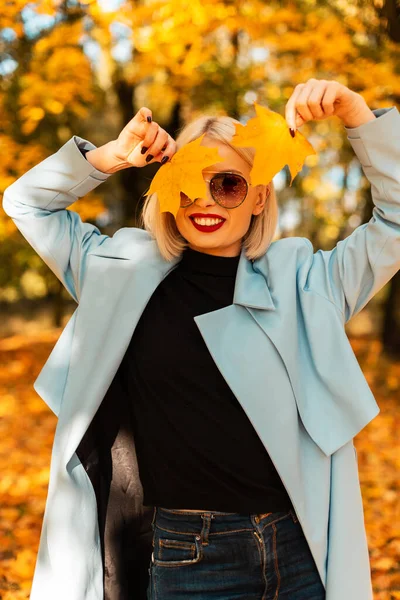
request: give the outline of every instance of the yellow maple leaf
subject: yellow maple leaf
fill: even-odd
[[[236,132],[231,141],[232,145],[240,147],[254,147],[256,151],[253,165],[250,175],[252,185],[266,184],[287,164],[291,175],[290,186],[297,173],[302,169],[306,156],[316,154],[315,149],[297,129],[293,139],[290,133],[286,120],[279,114],[254,102],[257,116],[249,120],[246,125],[236,124]]]
[[[180,193],[181,191],[193,200],[196,198],[205,196],[207,190],[206,183],[203,178],[202,170],[224,160],[222,156],[219,154],[218,149],[200,145],[205,134],[180,148],[166,164],[160,166],[152,181],[149,190],[146,195],[157,193],[160,206],[160,212],[171,212],[175,219],[180,206]]]

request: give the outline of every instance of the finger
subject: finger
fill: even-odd
[[[314,82],[310,93],[309,93],[307,105],[314,119],[322,119],[326,116],[322,107],[321,102],[328,84],[325,80],[319,80],[321,81]]]
[[[158,124],[156,122],[152,121],[152,123],[148,124],[146,133],[145,134],[142,143],[141,153],[143,154],[147,153],[150,147],[153,143],[156,138],[157,135],[160,128]]]
[[[313,115],[308,105],[308,100],[313,88],[313,83],[308,82],[302,89],[296,100],[295,106],[297,111],[305,122],[309,121],[313,119]]]
[[[285,118],[289,127],[295,131],[296,129],[296,105],[297,97],[300,95],[301,91],[305,84],[298,84],[295,88],[285,107]]]
[[[135,116],[135,118],[138,117],[138,120],[142,120],[147,122],[150,123],[152,122],[152,111],[146,107],[141,107]]]
[[[135,115],[126,125],[123,131],[130,135],[142,138],[146,134],[148,127],[152,122],[152,111],[146,107],[142,107]]]
[[[167,147],[168,141],[168,133],[163,129],[159,128],[156,138],[150,146],[148,151],[148,155],[146,159],[147,162],[150,162],[152,159],[159,160],[163,157],[162,150],[163,147]],[[157,158],[161,155],[160,159]],[[149,159],[149,157],[150,156],[153,158]]]
[[[335,111],[334,103],[338,95],[341,83],[334,81],[329,84],[326,88],[324,95],[322,99],[322,104],[324,111],[325,115],[333,115]]]
[[[176,143],[174,139],[170,136],[168,134],[168,140],[164,151],[160,152],[159,156],[155,156],[155,160],[158,160],[163,164],[169,161],[175,153],[176,151]]]

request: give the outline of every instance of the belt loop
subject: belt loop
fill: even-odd
[[[212,515],[212,513],[204,513],[200,515],[203,520],[203,525],[201,535],[201,537],[203,545],[208,545],[209,542],[208,538],[209,534]]]

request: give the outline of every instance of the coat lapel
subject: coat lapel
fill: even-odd
[[[282,462],[282,443],[286,441],[288,454],[301,425],[316,446],[328,457],[348,442],[378,414],[379,409],[347,339],[335,307],[318,296],[300,287],[298,274],[300,260],[293,245],[285,255],[285,248],[278,243],[271,245],[269,266],[280,253],[287,271],[271,270],[263,264],[263,274],[259,270],[260,261],[253,264],[241,253],[232,305],[194,318],[206,344],[216,364],[245,410],[268,451],[274,460],[274,440],[276,440],[276,461]]]

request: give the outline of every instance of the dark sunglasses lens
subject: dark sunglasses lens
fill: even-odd
[[[222,205],[229,208],[237,206],[243,201],[247,193],[247,187],[246,180],[239,175],[234,174],[222,173],[221,175],[217,175],[212,178],[210,182],[210,187],[211,193],[216,200]]]

